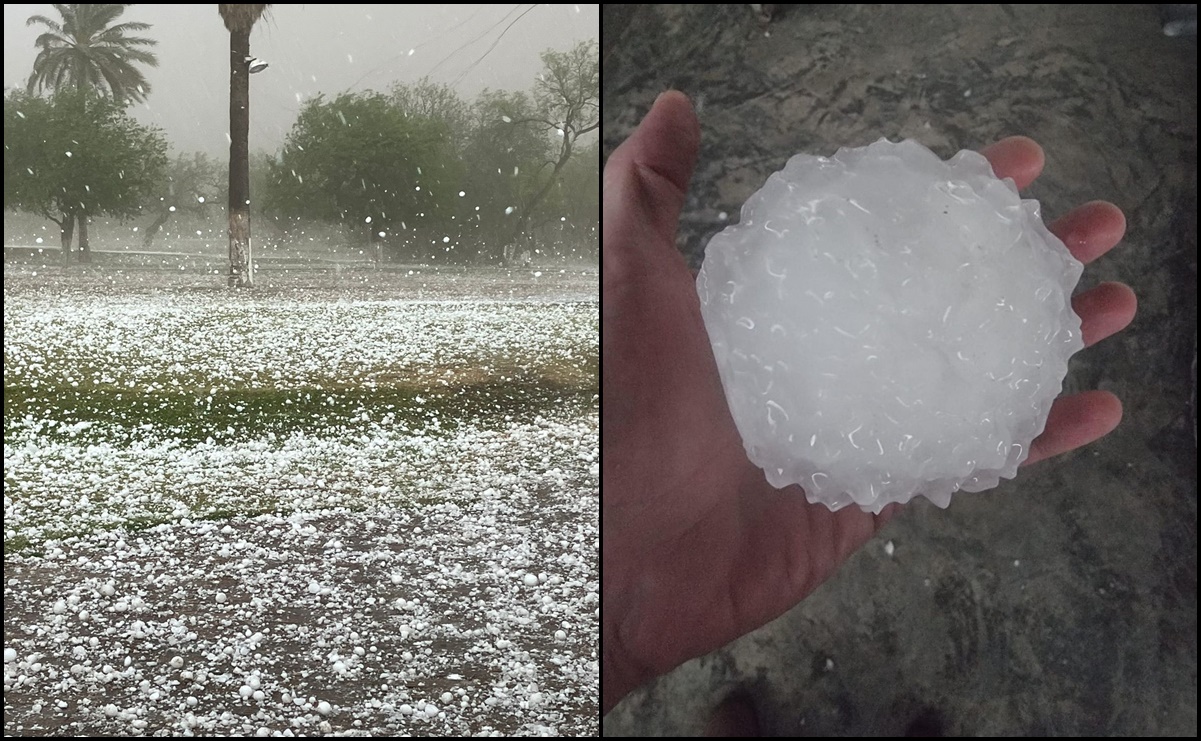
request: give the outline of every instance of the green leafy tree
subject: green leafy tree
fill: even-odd
[[[514,121],[531,120],[538,115],[533,102],[527,93],[485,90],[477,98],[472,108],[473,119],[470,139],[463,156],[468,169],[473,205],[480,205],[480,210],[468,224],[476,229],[481,243],[495,246],[511,244],[519,213],[526,213],[534,196],[549,178],[550,142],[539,128],[526,125],[514,125]],[[489,251],[494,260],[501,255],[495,247]]]
[[[461,153],[468,140],[471,123],[471,108],[448,84],[431,82],[427,77],[415,84],[407,85],[398,83],[393,86],[389,94],[391,101],[402,111],[409,116],[443,123],[447,128],[455,152]]]
[[[558,248],[559,255],[580,258],[595,257],[599,246],[600,188],[600,164],[599,141],[595,142],[572,157],[547,195],[542,206],[531,220],[531,228],[553,229],[562,241]]]
[[[378,258],[386,238],[400,256],[426,257],[434,244],[434,235],[439,233],[443,251],[453,248],[448,230],[456,222],[459,196],[463,179],[462,168],[454,154],[447,125],[440,121],[408,115],[387,96],[377,93],[344,94],[329,102],[322,97],[309,100],[300,114],[273,169],[270,207],[283,216],[306,216],[338,223],[366,237]]]
[[[34,43],[39,48],[27,86],[29,95],[35,91],[90,90],[119,102],[143,101],[151,88],[136,64],[157,67],[157,56],[143,48],[157,45],[156,41],[126,34],[148,30],[151,25],[139,22],[113,23],[126,10],[127,4],[54,4],[62,23],[40,14],[27,19],[26,26],[41,25],[47,28]],[[88,221],[79,221],[79,242],[82,257],[89,255]],[[65,230],[70,235],[74,230],[73,223]]]
[[[230,271],[228,280],[231,287],[249,287],[253,282],[250,251],[250,203],[248,135],[249,123],[249,83],[250,33],[270,4],[219,4],[219,13],[230,36],[230,157],[228,198]]]
[[[129,7],[124,4],[53,4],[62,19],[60,23],[40,14],[29,17],[25,25],[42,25],[47,28],[34,43],[39,49],[27,87],[29,94],[45,89],[58,90],[65,88],[90,89],[119,101],[144,101],[151,88],[136,63],[157,67],[157,56],[143,48],[157,45],[156,41],[126,34],[148,30],[151,25],[137,22],[112,24]]]
[[[99,97],[90,90],[62,90],[47,100],[15,91],[5,98],[4,166],[5,208],[19,208],[40,214],[59,224],[64,258],[69,255],[74,224],[96,215],[128,217],[138,213],[165,169],[167,144],[160,131],[137,123],[125,113],[123,104]],[[80,261],[90,261],[90,248],[81,240]]]

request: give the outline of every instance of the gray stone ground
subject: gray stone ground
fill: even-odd
[[[709,235],[793,152],[830,153],[840,145],[863,145],[881,136],[917,138],[944,156],[1018,132],[1036,138],[1047,149],[1046,173],[1030,191],[1052,218],[1079,202],[1105,197],[1125,209],[1130,225],[1125,243],[1086,271],[1082,289],[1105,280],[1124,280],[1139,294],[1139,314],[1131,328],[1074,358],[1067,389],[1108,388],[1123,398],[1126,419],[1112,435],[1091,447],[1033,467],[991,493],[961,497],[945,512],[922,501],[911,506],[811,598],[769,625],[627,697],[603,722],[604,735],[677,735],[698,733],[714,705],[736,688],[749,690],[771,735],[897,735],[919,720],[947,735],[1197,735],[1196,454],[1192,396],[1196,333],[1196,40],[1163,37],[1155,6],[875,6],[841,5],[784,6],[765,31],[745,5],[631,6],[605,6],[604,153],[621,143],[661,90],[674,86],[692,95],[700,110],[703,145],[678,244],[696,265]]]

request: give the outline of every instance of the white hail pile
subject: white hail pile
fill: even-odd
[[[108,272],[50,280],[13,270],[5,275],[4,338],[6,393],[22,388],[24,412],[6,417],[4,460],[5,589],[3,674],[5,735],[116,736],[591,736],[599,728],[599,412],[591,407],[452,407],[436,400],[471,387],[452,371],[487,380],[556,367],[563,376],[598,353],[596,272],[525,286],[481,271],[375,275],[371,286],[320,284],[312,272],[267,274],[278,286],[216,300],[186,284],[208,280],[190,273],[167,285],[157,271]],[[277,432],[239,412],[245,393],[298,388],[321,402],[304,410],[299,427]],[[174,395],[204,411],[205,434],[159,408]],[[421,391],[407,404],[386,395],[403,383]],[[253,318],[220,332],[231,316]]]
[[[983,491],[1014,475],[1044,427],[1052,401],[1060,392],[1070,356],[1083,347],[1079,321],[1069,301],[1083,268],[1041,222],[1038,201],[1020,199],[1011,179],[998,180],[984,156],[964,150],[945,162],[917,142],[881,140],[866,147],[840,149],[832,158],[796,155],[743,205],[741,222],[712,237],[697,281],[702,311],[731,411],[750,458],[777,488],[799,483],[809,500],[835,510],[853,503],[872,513],[920,494],[945,507],[954,491]]]

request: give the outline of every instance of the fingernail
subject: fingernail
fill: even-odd
[[[656,98],[652,106],[652,107],[657,106],[664,97],[672,93],[677,93],[681,92],[674,89],[668,89],[668,90],[661,92]]]

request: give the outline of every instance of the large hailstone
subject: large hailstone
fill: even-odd
[[[1041,221],[1038,201],[1020,199],[1012,179],[998,180],[983,155],[963,150],[946,162],[912,139],[896,144],[883,139],[866,147],[840,149],[832,158],[796,155],[743,205],[741,222],[712,237],[697,281],[702,310],[729,405],[749,456],[776,488],[800,483],[809,499],[836,510],[853,502],[871,513],[922,494],[944,508],[956,490],[981,491],[1015,475],[1062,387],[1069,357],[1083,347],[1079,320],[1069,301],[1083,267]]]

